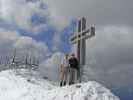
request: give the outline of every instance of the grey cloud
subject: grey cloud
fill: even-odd
[[[118,87],[125,86],[132,86],[133,82],[132,78],[133,64],[133,44],[132,37],[133,39],[132,31],[133,33],[132,29],[128,28],[119,27],[115,26],[116,27],[108,27],[110,26],[102,28],[98,30],[97,31],[97,36],[92,39],[87,41],[87,66],[88,70],[87,75],[88,75],[88,79],[93,79],[103,83],[108,86]]]
[[[56,11],[57,16],[78,17],[76,16],[86,16],[88,20],[89,23],[91,24],[104,25],[108,24],[127,25],[133,25],[133,20],[132,22],[133,14],[133,5],[132,7],[133,1],[131,0],[53,0],[49,0],[49,5],[50,5],[52,10]]]

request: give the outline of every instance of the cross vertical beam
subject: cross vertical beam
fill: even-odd
[[[77,42],[77,57],[79,61],[81,61],[80,57],[81,59],[81,42],[80,38]],[[80,25],[82,25],[82,21],[80,20],[79,19],[78,26],[78,31],[77,36],[79,32],[80,34],[82,26]],[[79,37],[78,36],[78,38],[79,38]]]
[[[81,39],[80,42],[81,46],[80,47],[80,65],[85,65],[85,64],[86,60],[85,62],[86,58],[85,60],[86,56],[86,39]],[[81,28],[80,32],[82,35],[82,33],[86,28],[86,19],[84,17],[80,20],[81,22]],[[86,31],[85,33],[87,33]]]
[[[86,40],[84,39],[79,42],[81,42],[80,45],[81,43],[80,50],[80,65],[85,65],[86,61]]]

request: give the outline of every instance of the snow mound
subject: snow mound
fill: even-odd
[[[19,71],[19,74],[11,70],[7,70],[0,73],[0,100],[119,100],[119,98],[113,95],[109,90],[105,88],[101,85],[95,82],[90,82],[78,84],[71,86],[62,87],[62,88],[52,85],[51,82],[49,82],[45,80],[40,78],[39,76],[40,75],[35,72],[31,74],[31,72],[24,70]],[[23,73],[25,74],[22,74]]]

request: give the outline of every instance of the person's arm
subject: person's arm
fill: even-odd
[[[63,64],[61,64],[60,68],[60,72],[64,71],[63,70]]]
[[[63,71],[64,63],[64,57],[61,61],[60,70],[61,73]]]

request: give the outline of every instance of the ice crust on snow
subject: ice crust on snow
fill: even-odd
[[[85,83],[77,84],[70,86],[66,86],[61,88],[55,85],[54,85],[50,82],[41,78],[40,77],[38,73],[34,71],[22,70],[18,70],[17,72],[12,70],[6,70],[8,71],[4,71],[0,72],[0,100],[119,100],[119,98],[114,95],[107,89],[98,83],[94,81],[89,82]]]

